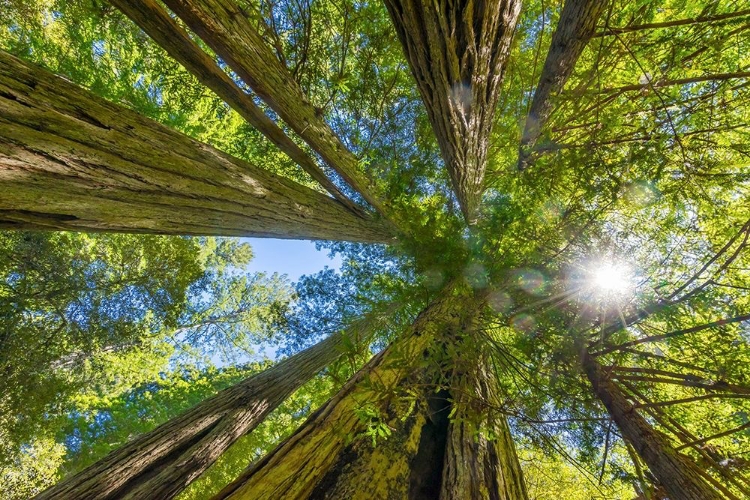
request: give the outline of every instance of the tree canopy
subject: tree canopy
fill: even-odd
[[[637,498],[736,499],[750,497],[750,8],[737,0],[545,1],[155,0],[6,0],[0,3],[0,348],[0,495],[10,498],[341,498]],[[246,271],[253,252],[238,236],[310,239],[342,260],[341,266],[296,281]],[[278,359],[263,360],[253,351],[273,344]]]

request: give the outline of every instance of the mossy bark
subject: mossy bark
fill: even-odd
[[[390,231],[382,224],[356,215],[332,198],[228,155],[159,124],[121,106],[102,99],[62,78],[0,51],[0,181],[3,185],[0,200],[0,229],[43,229],[196,235],[212,235],[320,239],[368,242],[391,242]]]
[[[488,371],[467,370],[455,387],[443,386],[449,375],[441,365],[447,340],[459,338],[481,308],[483,300],[463,282],[451,284],[436,297],[399,340],[377,355],[345,385],[338,394],[321,408],[293,435],[265,457],[250,466],[240,477],[221,492],[215,499],[412,499],[477,499],[526,500],[525,487],[508,425],[503,416],[485,405],[478,415],[474,400],[496,399]],[[376,432],[384,426],[393,431],[387,437]],[[473,398],[450,395],[454,388],[457,395],[469,390]],[[453,422],[449,417],[454,410],[459,419]],[[373,433],[378,442],[373,446]]]
[[[133,440],[77,474],[48,489],[37,496],[37,500],[61,500],[168,499],[174,497],[203,472],[240,437],[253,430],[272,411],[298,388],[343,354],[343,339],[341,333],[335,335],[208,399],[174,419]]]
[[[462,499],[467,500],[526,500],[528,496],[510,428],[506,418],[499,410],[500,402],[497,392],[495,377],[489,370],[487,360],[478,352],[467,371],[456,377],[456,385],[452,391],[452,404],[455,409],[455,416],[449,427],[440,498],[444,500]]]
[[[386,0],[386,4],[410,66],[452,181],[453,187],[466,220],[470,224],[474,222],[481,197],[490,134],[501,83],[510,52],[511,41],[522,3],[517,0],[496,0],[492,1],[466,0],[451,2],[445,0],[426,2],[414,0]]]
[[[354,489],[346,485],[347,481],[363,481],[376,475],[362,495],[370,494],[369,498],[404,498],[403,493],[408,490],[408,463],[417,446],[414,428],[421,429],[419,422],[426,418],[427,406],[417,400],[417,409],[406,412],[394,410],[404,396],[402,388],[410,386],[405,382],[421,375],[424,366],[425,356],[436,339],[446,330],[459,328],[474,301],[473,292],[465,283],[452,283],[420,314],[412,326],[399,340],[377,355],[345,384],[338,394],[322,407],[294,434],[265,457],[253,464],[215,498],[248,499],[306,499],[315,494],[317,498],[342,498],[336,493],[345,491],[354,494]],[[396,452],[387,448],[369,449],[367,432],[374,425],[370,417],[363,418],[364,410],[371,410],[384,417],[381,423],[401,427],[396,433],[402,438]],[[407,421],[397,423],[397,416],[408,415]],[[365,474],[370,465],[379,469]]]

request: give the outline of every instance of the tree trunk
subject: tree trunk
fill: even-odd
[[[202,83],[212,90],[236,111],[251,125],[257,129],[282,151],[298,164],[315,180],[339,201],[355,213],[362,214],[362,209],[346,197],[325,174],[312,158],[284,133],[254,102],[252,97],[246,93],[196,44],[156,0],[109,0],[119,9],[148,34],[151,38],[189,71]]]
[[[139,437],[77,474],[61,482],[38,495],[37,500],[61,500],[148,499],[168,499],[174,497],[203,472],[236,440],[254,429],[272,411],[298,388],[343,354],[343,335],[337,333],[323,341],[217,394],[172,420]],[[367,336],[366,326],[357,331],[357,335]]]
[[[413,459],[423,424],[429,416],[429,405],[418,395],[413,411],[407,411],[404,421],[397,419],[405,413],[393,410],[404,401],[402,387],[408,387],[424,370],[424,360],[435,340],[447,330],[458,329],[467,315],[475,311],[473,293],[463,282],[446,286],[441,293],[419,316],[408,332],[393,344],[377,355],[346,384],[337,395],[316,411],[301,428],[273,451],[252,465],[218,495],[216,499],[293,499],[355,497],[370,498],[403,498],[409,484],[409,462]],[[382,415],[382,423],[396,426],[395,446],[371,449],[366,432],[375,430],[380,423],[376,415]],[[353,484],[361,485],[364,489],[353,488]]]
[[[531,151],[553,109],[550,97],[561,90],[572,72],[581,53],[595,32],[597,22],[607,2],[600,0],[566,0],[556,29],[552,37],[551,43],[526,121],[519,151],[519,170],[526,168],[530,160]]]
[[[246,83],[306,142],[356,191],[378,211],[386,215],[383,205],[374,192],[375,188],[359,167],[359,161],[353,153],[348,150],[304,95],[303,91],[249,22],[246,14],[233,0],[165,0],[165,4],[179,17]]]
[[[478,352],[476,357],[470,360],[474,366],[467,366],[469,370],[458,377],[458,385],[452,392],[456,416],[449,429],[440,498],[444,500],[462,499],[469,500],[526,500],[528,496],[510,428],[504,415],[497,410],[500,403],[493,378],[486,361]]]
[[[660,483],[672,498],[684,500],[715,500],[724,498],[703,480],[696,464],[686,456],[678,453],[670,444],[667,437],[652,428],[627,400],[617,386],[612,382],[599,363],[584,350],[581,351],[582,365],[595,393],[605,406],[624,437],[633,447]]]
[[[465,218],[469,224],[474,222],[481,197],[489,139],[500,86],[510,51],[510,44],[522,3],[517,0],[475,1],[469,0],[450,2],[443,0],[431,2],[412,0],[386,0],[386,4],[423,100]]]
[[[120,106],[106,101],[79,87],[42,69],[0,51],[0,179],[4,187],[0,200],[0,228],[100,231],[193,235],[212,235],[323,239],[369,242],[389,242],[389,231],[376,222],[356,216],[336,201],[310,189],[220,152]]]

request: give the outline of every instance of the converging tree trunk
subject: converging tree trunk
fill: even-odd
[[[438,2],[423,2],[415,0],[386,0],[387,6],[426,109],[466,221],[473,224],[481,198],[489,139],[501,83],[510,51],[511,41],[522,3],[516,0]]]
[[[536,90],[534,94],[521,139],[518,168],[522,170],[528,166],[532,149],[553,109],[552,96],[562,90],[584,48],[595,33],[596,24],[607,3],[602,0],[566,0],[560,15]]]
[[[254,103],[252,96],[244,92],[215,62],[211,57],[196,44],[159,3],[154,0],[110,0],[113,4],[131,19],[174,58],[196,77],[202,83],[212,90],[234,109],[251,125],[261,132],[274,144],[305,170],[314,179],[339,201],[355,213],[362,213],[362,209],[346,197],[307,153],[302,150],[290,137]]]
[[[372,242],[390,242],[389,230],[383,224],[356,215],[334,199],[202,144],[121,106],[104,100],[62,78],[0,51],[0,180],[4,188],[0,201],[0,228],[45,229],[198,235],[215,235],[321,239]]]
[[[369,498],[403,498],[408,487],[406,460],[414,451],[413,445],[404,444],[399,453],[402,459],[390,466],[386,463],[375,463],[389,460],[378,451],[369,451],[367,440],[383,425],[394,425],[394,412],[399,400],[404,401],[404,382],[419,377],[424,367],[425,357],[432,344],[445,330],[459,328],[471,308],[474,296],[466,283],[451,283],[422,311],[412,326],[393,344],[378,354],[345,384],[340,392],[319,409],[291,436],[274,450],[252,465],[218,495],[216,499],[277,499],[336,498],[333,494],[337,491],[354,491],[343,484],[348,476],[361,467],[358,457],[366,454],[374,460],[372,467],[378,466],[377,479],[361,495],[370,494]],[[415,411],[400,412],[400,416],[411,420],[411,425],[420,425],[429,410],[423,401],[417,401],[420,407]],[[412,436],[412,432],[399,430],[400,437]],[[421,399],[421,392],[411,398]]]
[[[475,356],[465,360],[467,370],[456,377],[456,382],[452,392],[452,405],[457,412],[449,426],[440,500],[464,499],[469,500],[495,499],[500,500],[526,500],[528,496],[520,464],[516,452],[512,434],[506,418],[499,410],[500,400],[497,393],[496,377],[489,369],[488,362],[480,352]]]
[[[301,428],[273,451],[252,465],[218,495],[215,499],[309,499],[368,498],[451,499],[455,498],[525,500],[525,488],[508,426],[503,417],[497,413],[471,421],[478,425],[450,422],[454,398],[461,406],[468,401],[444,388],[445,375],[436,358],[444,355],[443,343],[464,330],[478,313],[482,302],[464,282],[450,284],[422,313],[406,334],[375,357],[347,383],[339,393],[311,416]],[[467,380],[462,389],[473,391],[478,388],[486,393],[488,379],[476,384]],[[460,416],[475,419],[477,415],[459,410]]]
[[[77,474],[40,493],[38,500],[61,499],[170,499],[181,491],[203,472],[227,449],[239,438],[251,431],[296,390],[344,353],[342,333],[337,333],[315,345],[230,388],[224,390],[174,419],[139,437]],[[347,333],[350,337],[354,332],[358,338],[366,338],[372,322],[357,323]]]
[[[262,99],[356,191],[378,211],[385,215],[389,215],[373,185],[360,167],[358,158],[349,151],[308,100],[299,86],[247,18],[248,14],[232,0],[166,0],[165,4],[179,17]]]
[[[593,388],[594,392],[604,405],[622,433],[624,439],[629,442],[659,482],[669,494],[671,498],[689,500],[716,500],[724,498],[706,482],[696,464],[688,457],[677,452],[670,444],[665,436],[654,429],[646,421],[627,400],[620,390],[612,381],[597,361],[582,349],[581,358],[584,371]]]

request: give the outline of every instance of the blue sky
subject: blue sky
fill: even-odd
[[[316,251],[314,242],[303,240],[292,240],[261,238],[245,238],[241,240],[251,244],[255,256],[248,267],[248,271],[263,271],[269,273],[277,272],[281,274],[287,274],[290,280],[295,281],[305,274],[313,274],[321,270],[326,266],[337,269],[341,266],[341,259],[338,255],[333,259],[329,259],[327,250]]]

